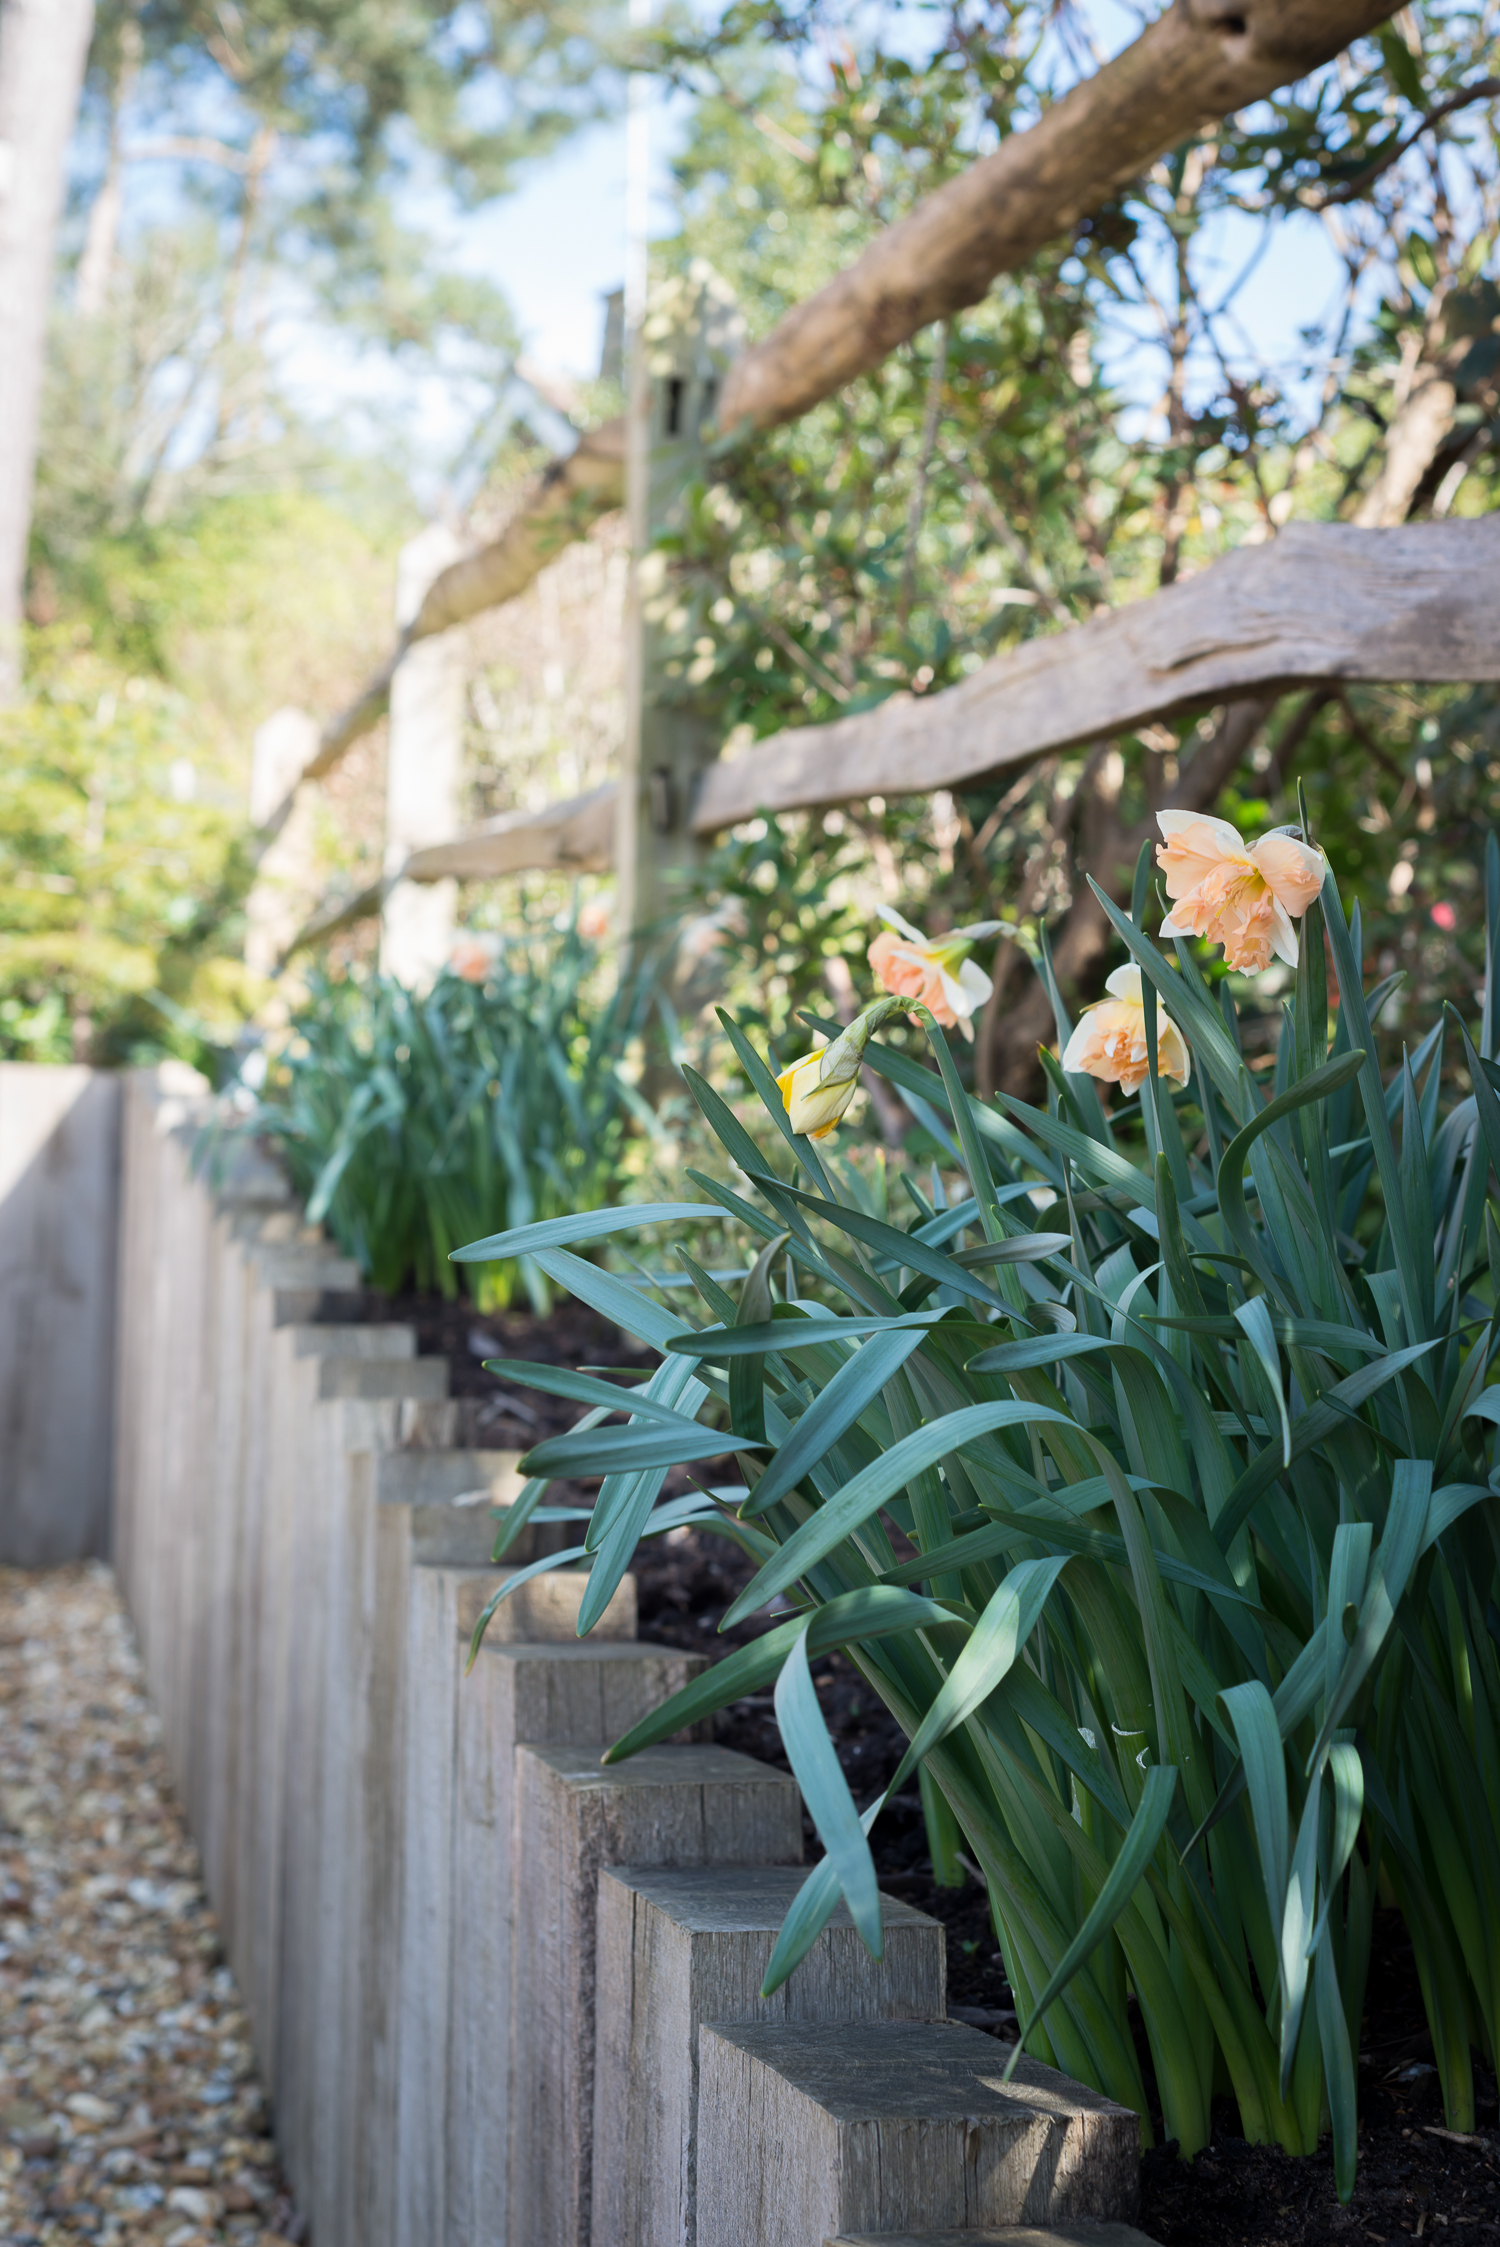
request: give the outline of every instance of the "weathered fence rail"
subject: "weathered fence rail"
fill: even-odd
[[[536,1578],[501,1607],[471,1676],[462,1676],[464,1641],[494,1585],[491,1514],[517,1487],[513,1456],[463,1448],[442,1362],[417,1356],[411,1329],[362,1317],[355,1270],[308,1228],[272,1169],[242,1155],[216,1189],[191,1164],[204,1104],[176,1079],[141,1071],[124,1085],[115,1550],[170,1757],[253,2027],[286,2166],[319,2247],[810,2247],[836,2235],[1121,2220],[1134,2213],[1138,2120],[1034,2065],[1001,2090],[1002,2048],[946,2019],[943,1935],[919,1913],[892,1903],[886,1959],[870,1962],[842,1913],[789,1985],[768,2002],[756,1994],[776,1928],[800,1877],[801,1813],[791,1778],[703,1739],[666,1744],[606,1772],[599,1751],[699,1668],[703,1658],[637,1642],[630,1578],[589,1640],[575,1637],[581,1575]]]

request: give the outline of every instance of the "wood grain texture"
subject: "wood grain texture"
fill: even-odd
[[[1156,2247],[1154,2243],[1132,2225],[1109,2222],[1089,2222],[1038,2229],[1028,2225],[999,2228],[983,2228],[916,2233],[846,2234],[824,2243],[824,2247]]]
[[[800,1802],[791,1777],[716,1746],[647,1748],[622,1766],[606,1770],[586,1750],[522,1747],[516,1758],[515,1837],[525,1872],[516,1896],[509,2233],[510,2247],[589,2247],[591,2208],[598,1874],[603,1866],[797,1863],[801,1854]]]
[[[564,800],[539,812],[516,812],[502,815],[449,841],[413,852],[401,867],[401,879],[423,882],[446,878],[491,879],[534,868],[566,872],[604,872],[613,862],[616,786],[612,781],[580,797]]]
[[[1140,2124],[1133,2114],[1027,2059],[1003,2090],[999,2078],[1009,2050],[977,2031],[953,2024],[890,2021],[837,2027],[774,2024],[704,2027],[700,2032],[698,2247],[797,2247],[843,2234],[905,2232],[1129,2218],[1136,2208]]]
[[[925,325],[980,300],[997,275],[1020,267],[1163,153],[1204,126],[1296,80],[1385,19],[1380,0],[1177,0],[1126,49],[1044,112],[1039,121],[920,201],[909,215],[883,231],[851,267],[789,313],[733,365],[722,389],[720,427],[765,429],[795,417],[883,359]]]
[[[702,2022],[831,2021],[890,2018],[942,2019],[945,2008],[945,1936],[939,1924],[902,1902],[883,1898],[884,1958],[872,1961],[842,1905],[791,1979],[768,2000],[758,1994],[777,1934],[805,1875],[800,1867],[711,1867],[688,1869],[603,1869],[599,1875],[592,2239],[616,2247],[693,2247],[695,2233],[696,2122],[699,2030]]]
[[[704,1658],[657,1647],[588,1642],[544,1647],[487,1642],[457,1696],[457,1769],[452,1906],[453,1945],[447,2075],[434,2083],[411,2077],[412,2096],[444,2105],[447,2149],[441,2198],[407,2197],[400,2247],[502,2247],[508,2236],[513,1945],[518,1884],[532,1877],[531,1839],[516,1818],[517,1742],[577,1744],[591,1765],[604,1747],[702,1670]]]
[[[960,684],[928,698],[895,697],[865,713],[776,735],[706,773],[692,817],[701,834],[771,810],[956,786],[1076,743],[1109,736],[1181,710],[1320,680],[1462,682],[1500,679],[1499,515],[1368,532],[1339,524],[1290,524],[1272,542],[1240,549],[1191,579],[996,657]]]
[[[111,1481],[120,1138],[119,1080],[112,1074],[87,1068],[0,1062],[0,1562],[32,1568],[103,1554],[107,1546]]]
[[[486,1640],[538,1643],[576,1641],[578,1617],[588,1581],[587,1573],[572,1568],[536,1577],[503,1600],[492,1615],[485,1634]],[[466,1647],[485,1605],[514,1569],[468,1570],[456,1593],[456,1637]],[[635,1578],[625,1576],[589,1635],[593,1642],[634,1641],[638,1627]]]

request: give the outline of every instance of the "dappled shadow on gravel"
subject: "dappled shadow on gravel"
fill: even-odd
[[[0,2239],[6,2247],[50,2247],[77,2240],[204,2247],[212,2240],[262,2247],[306,2237],[280,2179],[242,2011],[175,1800],[126,1621],[108,1569],[89,1564],[36,1574],[0,1569]]]

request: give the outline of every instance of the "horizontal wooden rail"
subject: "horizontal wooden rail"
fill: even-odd
[[[1242,547],[1191,580],[999,655],[959,685],[927,697],[899,695],[861,714],[772,736],[703,775],[691,820],[705,837],[758,814],[964,785],[1076,744],[1109,737],[1194,708],[1331,681],[1462,683],[1500,680],[1500,517],[1365,530],[1341,524],[1293,524],[1267,544]],[[526,871],[605,871],[612,861],[616,786],[609,784],[536,813],[514,813],[411,857],[396,879],[494,879]],[[381,908],[388,881],[315,915],[290,948],[295,951]]]
[[[424,882],[446,878],[491,879],[522,871],[600,872],[609,868],[613,859],[616,787],[612,781],[580,797],[559,802],[536,813],[513,813],[501,816],[446,843],[423,848],[409,856],[402,870],[402,878]]]
[[[997,277],[1021,268],[1162,154],[1210,122],[1298,80],[1384,21],[1387,0],[1176,0],[1132,43],[1045,111],[1037,122],[921,200],[827,285],[796,306],[734,362],[723,385],[718,417],[721,433],[735,439],[788,422],[872,367],[931,322],[980,300]],[[455,563],[435,581],[416,620],[354,702],[328,723],[301,781],[321,778],[386,711],[392,675],[407,645],[517,596],[560,549],[624,499],[625,423],[619,418],[585,435],[572,453],[549,464],[494,542]],[[291,795],[269,823],[268,841],[289,814]]]
[[[708,768],[694,806],[693,828],[705,836],[765,810],[780,810],[963,785],[1073,744],[1107,737],[1192,708],[1326,680],[1433,683],[1500,680],[1500,519],[1500,515],[1369,532],[1338,524],[1292,524],[1267,544],[1241,548],[1194,578],[998,656],[957,686],[928,697],[897,696],[865,713],[768,737],[738,759]]]

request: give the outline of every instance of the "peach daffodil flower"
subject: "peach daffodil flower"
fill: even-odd
[[[973,1041],[972,1017],[991,995],[992,981],[968,956],[975,943],[1000,932],[1005,925],[997,920],[973,924],[932,940],[894,911],[882,909],[881,917],[890,925],[868,947],[869,964],[884,989],[898,997],[926,1005],[939,1025],[958,1028],[962,1036]]]
[[[1163,810],[1157,817],[1165,841],[1156,851],[1172,910],[1160,929],[1163,936],[1200,936],[1223,946],[1227,966],[1240,972],[1259,973],[1267,968],[1273,954],[1294,968],[1299,958],[1295,923],[1320,894],[1326,862],[1322,851],[1288,832],[1273,832],[1249,846],[1229,822],[1195,813]]]
[[[1110,996],[1085,1009],[1062,1054],[1062,1069],[1071,1074],[1087,1074],[1107,1083],[1118,1083],[1126,1096],[1136,1093],[1149,1074],[1140,967],[1130,963],[1115,970],[1105,984]],[[1158,1069],[1162,1080],[1181,1088],[1188,1084],[1191,1067],[1190,1053],[1181,1032],[1157,1000]]]
[[[470,983],[483,983],[494,969],[500,949],[498,938],[464,930],[455,939],[447,961],[448,972]]]

